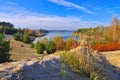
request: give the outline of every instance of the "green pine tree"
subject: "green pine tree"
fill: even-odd
[[[10,47],[10,41],[5,40],[5,38],[4,34],[0,34],[0,63],[7,62],[10,60],[10,56],[9,52],[11,48]]]
[[[23,42],[25,43],[29,43],[30,42],[29,35],[29,34],[25,32],[23,35]]]

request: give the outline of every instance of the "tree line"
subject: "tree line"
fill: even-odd
[[[12,23],[6,22],[0,22],[0,33],[11,34],[13,34],[17,32],[18,31],[15,27],[14,29],[14,25]]]
[[[102,51],[106,51],[119,50],[120,48],[119,44],[120,46],[120,20],[116,17],[114,17],[111,22],[110,26],[103,26],[101,25],[94,28],[86,28],[78,29],[75,33],[79,35],[80,35],[80,39],[81,39],[81,35],[87,36],[85,40],[88,44],[84,44],[86,45],[90,45],[91,48],[95,50]],[[81,45],[81,42],[80,43]]]

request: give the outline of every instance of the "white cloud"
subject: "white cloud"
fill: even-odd
[[[17,3],[11,2],[8,1],[7,3],[11,5],[19,5]]]
[[[97,14],[93,12],[82,6],[75,4],[71,2],[69,2],[65,0],[48,0],[51,2],[57,3],[58,5],[62,5],[63,6],[76,8],[80,10],[84,10],[83,11],[91,14],[95,14],[95,15]]]
[[[93,27],[97,25],[98,24],[100,23],[93,21],[83,21],[81,18],[81,17],[68,16],[64,17],[53,15],[47,15],[34,12],[29,11],[26,9],[22,7],[0,7],[1,11],[0,12],[0,21],[5,21],[13,23],[16,26],[14,27],[19,27],[23,28],[28,27],[26,28],[40,29],[38,28],[49,29],[57,29],[64,30],[62,29],[69,30],[74,30],[78,29],[82,27]]]

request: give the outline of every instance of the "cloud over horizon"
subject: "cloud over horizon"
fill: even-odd
[[[4,21],[13,23],[16,26],[14,27],[20,28],[18,27],[25,28],[39,29],[41,28],[45,29],[49,29],[52,30],[50,29],[59,30],[57,29],[62,30],[71,30],[75,29],[74,30],[84,27],[94,27],[99,24],[101,23],[94,21],[85,21],[81,19],[83,18],[76,16],[65,16],[65,17],[54,15],[48,15],[35,12],[32,12],[23,7],[15,6],[16,7],[10,6],[4,7],[0,6],[1,11],[0,12],[0,21]]]

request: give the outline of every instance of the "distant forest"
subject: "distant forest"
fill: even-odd
[[[14,29],[14,25],[12,23],[6,22],[0,22],[0,33],[11,34],[13,34],[17,32],[18,31],[15,27]]]
[[[100,43],[102,42],[105,43],[112,41],[118,42],[120,39],[120,20],[117,19],[117,17],[114,17],[112,21],[110,26],[107,27],[103,26],[98,26],[94,28],[86,28],[78,29],[75,33],[82,35],[84,35],[92,38],[92,40],[93,38],[95,42]]]
[[[103,51],[109,51],[120,50],[120,19],[119,21],[117,17],[114,17],[112,21],[111,20],[111,25],[107,27],[103,26],[98,26],[95,28],[84,28],[80,29],[75,32],[76,35],[80,36],[79,42],[82,44],[89,45],[93,50],[97,50],[102,52]],[[84,41],[81,41],[82,40]]]
[[[40,35],[40,34],[44,33],[48,33],[50,31],[43,29],[34,30],[27,28],[23,28],[25,29],[18,28],[18,29],[13,26],[15,25],[9,22],[0,22],[0,33],[4,33],[7,34],[12,35],[18,32],[22,33],[23,34],[25,32],[29,33],[31,35],[35,35],[36,33]],[[36,36],[38,36],[37,34]]]

